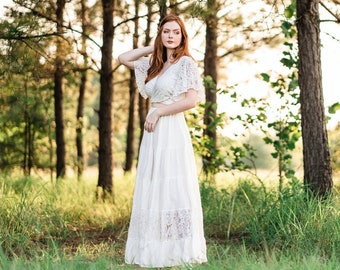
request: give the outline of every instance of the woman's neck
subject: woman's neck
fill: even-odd
[[[170,62],[171,63],[174,59],[173,55],[174,51],[175,50],[169,49],[167,49],[167,62]]]

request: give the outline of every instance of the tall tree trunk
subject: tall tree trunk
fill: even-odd
[[[144,129],[144,123],[146,119],[146,116],[150,106],[150,102],[149,99],[144,99],[140,94],[138,97],[138,108],[139,122],[140,128],[139,147],[140,145],[143,137]],[[146,3],[148,11],[147,16],[147,24],[145,32],[145,41],[144,46],[146,46],[150,45],[151,41],[150,31],[151,31],[152,16],[153,12],[152,10],[153,2],[151,1],[147,1]]]
[[[77,172],[78,180],[80,180],[82,176],[84,168],[84,164],[83,141],[83,128],[84,106],[84,101],[87,79],[87,69],[88,59],[86,49],[87,48],[86,43],[86,39],[85,35],[87,34],[87,22],[86,18],[87,10],[86,0],[81,0],[81,14],[82,32],[83,34],[81,40],[82,40],[81,47],[82,45],[81,52],[83,59],[84,63],[83,68],[81,72],[81,77],[79,89],[78,103],[77,112],[76,143],[77,151]]]
[[[84,168],[84,162],[83,141],[83,131],[84,103],[84,99],[86,86],[87,78],[87,73],[85,69],[81,73],[81,79],[79,89],[79,91],[77,113],[76,139],[77,155],[77,174],[78,180],[81,180],[83,174]]]
[[[103,200],[108,196],[112,196],[113,186],[113,166],[112,143],[111,137],[112,135],[112,112],[113,90],[112,56],[113,48],[113,39],[114,35],[113,20],[114,0],[102,0],[103,18],[103,44],[101,49],[102,53],[100,79],[100,97],[99,120],[99,166],[98,187],[101,187],[103,191]]]
[[[25,131],[24,140],[24,154],[23,167],[24,175],[30,175],[32,166],[32,156],[33,156],[31,152],[32,150],[32,141],[31,143],[32,137],[31,138],[32,132],[32,126],[30,118],[27,111],[25,110],[24,114],[25,122],[25,126],[24,133]]]
[[[330,158],[330,154],[328,144],[328,137],[326,128],[322,88],[320,50],[318,0],[297,0],[297,23],[298,35],[299,57],[299,83],[300,91],[302,131],[303,147],[304,177],[304,182],[308,190],[314,194],[323,197],[331,191],[333,185]]]
[[[167,0],[159,0],[159,7],[160,19],[159,18],[160,22],[167,14]]]
[[[31,175],[31,172],[33,168],[34,164],[34,146],[35,130],[30,120],[29,131],[29,148],[28,171],[28,175]]]
[[[33,167],[34,149],[33,141],[34,139],[34,133],[35,133],[31,118],[29,115],[28,111],[25,110],[25,147],[24,170],[24,174],[29,176],[31,173]]]
[[[54,82],[54,96],[56,133],[56,154],[57,158],[56,165],[56,178],[64,177],[66,168],[65,161],[65,145],[64,130],[63,107],[63,67],[64,63],[63,50],[62,44],[63,26],[63,15],[65,7],[65,0],[57,0],[56,18],[57,30],[58,34],[56,42],[56,57],[55,61]]]
[[[205,85],[206,106],[204,114],[204,123],[206,127],[203,132],[203,135],[208,137],[210,141],[209,143],[210,153],[214,153],[216,148],[216,127],[213,123],[214,117],[211,117],[211,115],[216,115],[216,96],[217,74],[217,27],[218,23],[217,10],[218,12],[216,0],[207,0],[207,14],[205,19],[206,23],[206,44],[204,62],[204,77],[208,76],[211,78],[212,82]],[[210,172],[208,168],[212,161],[213,157],[211,154],[203,156],[203,169],[205,173]]]
[[[126,146],[125,157],[125,162],[124,171],[126,172],[131,171],[133,163],[134,155],[135,152],[134,149],[135,134],[134,136],[135,128],[135,118],[136,92],[135,75],[133,70],[130,70],[129,89],[129,98],[130,96],[129,107],[128,119],[127,132]]]
[[[134,152],[135,132],[135,121],[136,89],[137,89],[135,79],[135,74],[133,70],[130,70],[129,93],[130,100],[129,105],[129,110],[128,121],[127,132],[126,151],[125,156],[126,154],[124,170],[126,172],[131,171],[133,163],[134,156],[135,150]],[[133,48],[137,48],[139,35],[138,33],[139,23],[139,6],[140,0],[135,0],[135,12],[134,27],[133,44]]]
[[[25,124],[24,135],[24,154],[23,159],[24,157],[23,164],[23,169],[24,175],[30,175],[29,172],[29,165],[28,167],[30,152],[29,154],[30,142],[30,136],[31,124],[30,117],[28,111],[27,101],[28,99],[28,91],[27,80],[25,80],[24,89],[25,94],[25,98],[26,102],[24,104],[24,120]]]

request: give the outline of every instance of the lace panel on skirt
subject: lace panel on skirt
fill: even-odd
[[[143,209],[138,211],[132,215],[130,223],[130,230],[129,235],[131,238],[135,238],[151,240],[159,240],[163,241],[174,240],[178,240],[188,238],[192,236],[192,217],[191,210],[189,209],[173,210],[157,212]]]

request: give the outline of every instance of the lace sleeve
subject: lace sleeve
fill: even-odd
[[[183,93],[188,91],[189,89],[193,89],[197,91],[198,93],[199,100],[202,101],[204,97],[204,90],[202,82],[202,78],[200,76],[198,68],[194,60],[190,57],[188,57],[184,56],[182,60],[183,60],[180,64],[180,69],[179,76],[174,89],[174,96],[177,96]]]
[[[146,99],[148,97],[145,90],[145,80],[147,76],[147,71],[149,68],[149,58],[147,57],[143,57],[138,60],[134,62],[134,66],[136,81],[137,86],[142,97]]]

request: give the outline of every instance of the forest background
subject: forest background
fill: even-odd
[[[209,258],[209,269],[244,268],[250,264],[251,269],[282,266],[337,267],[340,237],[337,186],[339,159],[339,95],[336,67],[340,57],[339,42],[339,3],[335,1],[316,2],[320,8],[322,81],[325,107],[326,116],[323,122],[328,128],[328,142],[331,155],[333,195],[320,200],[305,192],[299,94],[297,78],[298,50],[296,27],[296,1],[50,1],[3,1],[0,29],[1,49],[1,105],[0,165],[1,171],[1,239],[0,268],[48,267],[55,268],[91,266],[97,269],[123,267],[123,249],[130,209],[134,175],[143,120],[149,104],[138,97],[132,73],[119,65],[115,56],[128,49],[149,44],[155,35],[158,22],[166,13],[174,12],[184,17],[190,36],[191,51],[201,68],[207,95],[206,102],[187,114],[199,167]]]

